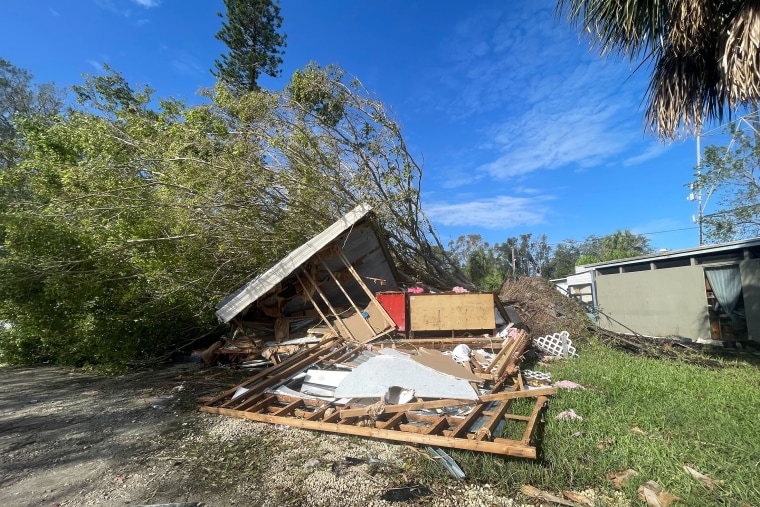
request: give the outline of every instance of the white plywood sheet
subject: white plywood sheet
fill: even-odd
[[[447,398],[477,400],[477,394],[469,382],[446,375],[421,365],[407,357],[395,355],[377,355],[359,366],[339,384],[335,391],[335,396],[339,398],[382,397],[392,387],[397,387],[414,390],[416,396],[426,398]]]

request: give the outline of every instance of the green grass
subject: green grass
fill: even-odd
[[[549,405],[543,434],[539,435],[542,455],[536,462],[461,451],[449,452],[471,479],[489,483],[507,493],[514,493],[524,483],[553,492],[597,488],[611,495],[612,487],[604,475],[630,468],[639,472],[622,490],[637,505],[636,490],[643,482],[654,480],[669,492],[682,498],[688,506],[743,505],[760,506],[760,369],[756,358],[720,361],[720,367],[712,369],[676,361],[643,358],[616,350],[593,341],[579,349],[580,357],[555,362],[546,367],[528,365],[532,368],[551,372],[553,380],[568,380],[589,386],[584,390],[561,390]],[[711,491],[683,471],[686,464],[715,480],[725,481]],[[583,420],[556,420],[557,413],[572,408]],[[429,464],[424,472],[441,479],[440,472]],[[644,434],[633,432],[632,428],[639,428]]]

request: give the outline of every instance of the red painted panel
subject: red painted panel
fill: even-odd
[[[407,312],[406,309],[406,294],[403,292],[380,292],[375,295],[378,301],[394,321],[399,331],[405,332],[407,328],[406,321]]]

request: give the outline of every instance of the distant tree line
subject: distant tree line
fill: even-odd
[[[461,236],[448,244],[448,253],[457,264],[479,289],[489,291],[496,291],[507,278],[518,278],[524,276],[538,276],[550,279],[563,277],[575,272],[575,265],[592,263],[630,257],[651,253],[652,248],[646,236],[633,234],[628,230],[619,230],[611,234],[600,237],[592,235],[581,241],[566,239],[553,247],[548,244],[546,234],[535,237],[531,234],[522,234],[517,237],[509,237],[504,242],[491,245],[476,234]]]

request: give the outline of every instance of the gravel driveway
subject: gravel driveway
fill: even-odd
[[[8,507],[45,506],[129,506],[183,502],[216,505],[517,505],[510,499],[497,496],[488,486],[442,480],[430,485],[415,480],[414,461],[421,459],[419,450],[378,441],[285,428],[198,412],[198,396],[212,395],[238,383],[248,375],[228,369],[207,368],[194,364],[182,364],[116,377],[105,377],[57,367],[0,368],[0,505]]]

